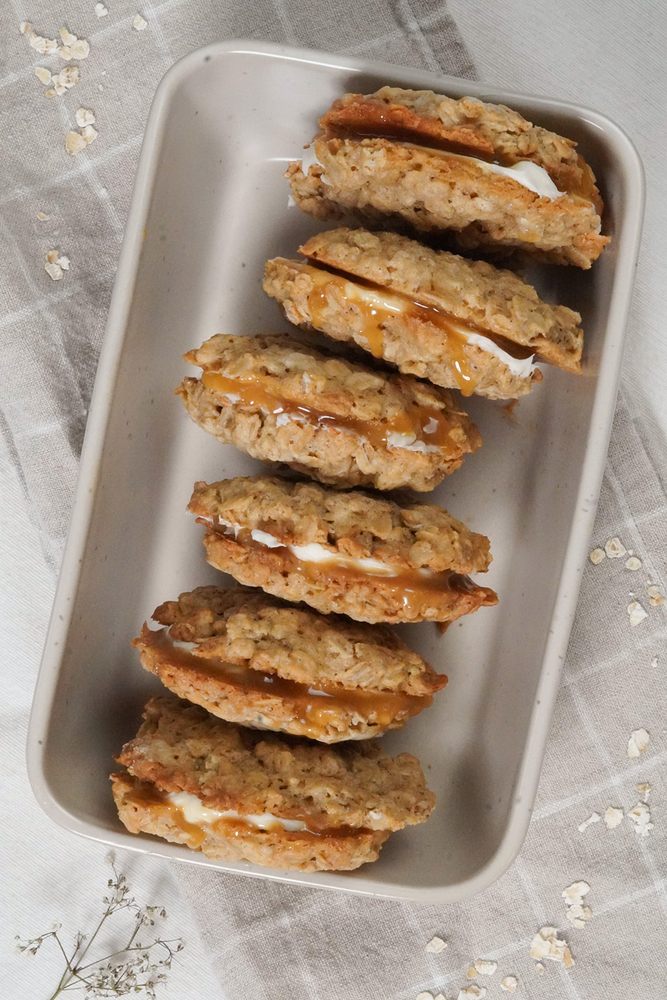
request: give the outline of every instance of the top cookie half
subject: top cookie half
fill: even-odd
[[[319,120],[323,132],[314,138],[308,157],[291,163],[286,173],[297,205],[319,219],[337,218],[351,213],[377,223],[388,217],[401,219],[419,231],[454,230],[461,245],[518,248],[555,263],[572,264],[588,269],[610,240],[600,232],[603,206],[591,167],[577,154],[575,142],[532,124],[512,109],[466,97],[458,101],[429,91],[415,91],[384,87],[372,95],[346,94]]]

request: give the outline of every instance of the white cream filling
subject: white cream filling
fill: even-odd
[[[177,648],[185,650],[190,651],[196,648],[198,644],[194,642],[176,640],[170,637],[170,641],[173,646]]]
[[[391,432],[387,437],[387,446],[393,448],[400,448],[411,451],[425,453],[432,453],[441,452],[441,447],[427,444],[423,441],[418,439],[415,434],[407,434],[396,432]]]
[[[454,319],[448,319],[451,325],[467,343],[477,346],[498,358],[506,365],[514,376],[522,378],[529,378],[535,369],[534,356],[524,359],[515,358],[490,339],[480,334],[469,332],[464,326],[457,324]],[[414,307],[411,301],[399,295],[374,289],[368,289],[348,280],[343,287],[344,295],[351,300],[357,299],[377,309],[397,314],[410,311]],[[412,444],[394,444],[388,440],[390,446],[407,448],[411,450],[422,451],[427,450],[436,451],[440,449],[416,441]],[[402,435],[390,435],[390,438],[404,437]]]
[[[167,800],[176,806],[183,814],[186,822],[196,825],[203,823],[212,823],[221,819],[241,820],[260,829],[267,830],[278,826],[285,830],[290,832],[307,830],[307,826],[303,821],[281,818],[269,813],[259,814],[241,814],[234,810],[216,810],[204,805],[198,797],[186,792],[168,794]]]

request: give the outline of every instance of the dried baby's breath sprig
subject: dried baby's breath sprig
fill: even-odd
[[[72,951],[69,955],[60,936],[61,924],[54,924],[51,930],[34,939],[25,941],[15,937],[17,951],[33,957],[45,941],[52,939],[60,950],[65,962],[65,968],[57,985],[49,1000],[54,1000],[66,991],[85,990],[85,998],[108,998],[140,994],[151,1000],[156,1000],[156,986],[165,982],[174,957],[184,946],[182,939],[164,939],[159,936],[148,942],[139,941],[138,936],[142,929],[155,926],[156,921],[166,919],[167,913],[163,907],[149,905],[139,906],[131,895],[127,879],[117,871],[113,859],[109,859],[114,877],[107,881],[107,894],[103,897],[104,911],[91,936],[77,932]],[[110,954],[93,959],[89,957],[90,948],[108,919],[123,909],[133,915],[133,919],[126,945]]]

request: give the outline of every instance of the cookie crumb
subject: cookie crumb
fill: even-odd
[[[517,991],[518,981],[516,977],[512,976],[506,976],[501,982],[501,988],[505,991],[513,993]]]
[[[435,935],[426,945],[424,951],[427,953],[432,953],[437,954],[443,951],[448,945],[443,939]]]
[[[139,31],[143,31],[147,26],[147,21],[141,15],[137,13],[134,18],[132,26],[134,30]]]
[[[554,961],[562,963],[566,969],[571,968],[575,963],[566,940],[558,938],[558,932],[556,928],[551,926],[544,926],[533,938],[530,948],[530,956],[537,960],[545,958]]]
[[[648,616],[648,614],[639,602],[633,601],[628,605],[627,610],[630,620],[631,627],[635,627],[645,620]]]
[[[623,809],[609,806],[606,810],[604,816],[604,820],[606,827],[610,830],[616,828],[621,823],[624,816]]]
[[[632,732],[628,741],[627,754],[629,758],[636,758],[647,749],[650,741],[649,733],[645,729],[641,728]]]
[[[647,838],[650,834],[650,830],[654,828],[654,824],[650,820],[650,811],[645,802],[638,802],[627,814],[628,819],[634,823],[636,835]]]
[[[589,559],[592,564],[597,565],[602,562],[605,557],[605,551],[601,548],[596,548],[591,551],[589,555]]]
[[[583,833],[588,826],[592,824],[600,821],[601,817],[597,812],[593,812],[591,815],[578,826],[578,831]]]
[[[620,558],[626,554],[626,548],[617,536],[614,536],[607,541],[604,546],[606,554],[608,558]]]
[[[635,556],[630,556],[625,563],[625,567],[629,570],[633,571],[637,571],[641,568],[642,564],[640,560]]]

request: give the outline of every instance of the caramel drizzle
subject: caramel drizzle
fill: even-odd
[[[355,828],[345,825],[320,830],[309,828],[299,831],[288,831],[278,822],[265,829],[258,827],[242,818],[224,817],[200,824],[188,823],[181,808],[168,800],[167,795],[150,782],[142,782],[140,787],[125,794],[124,801],[139,808],[148,808],[154,816],[164,815],[191,839],[193,849],[200,848],[210,831],[217,832],[229,838],[246,836],[250,833],[256,835],[277,833],[289,840],[328,837],[348,837],[371,832],[365,828]],[[312,818],[305,814],[297,816],[291,816],[290,819],[299,819],[303,822],[312,822]]]
[[[245,547],[280,553],[281,562],[286,565],[290,572],[298,573],[319,583],[323,575],[330,581],[341,581],[344,586],[371,576],[375,587],[389,593],[408,610],[415,601],[419,605],[430,598],[437,600],[444,593],[484,595],[482,603],[486,605],[497,604],[497,595],[492,590],[478,586],[467,576],[449,570],[440,572],[400,567],[394,575],[375,575],[337,561],[341,557],[335,552],[331,552],[331,562],[310,562],[300,559],[292,553],[286,544],[270,548],[253,539],[248,528],[235,529],[216,518],[200,519],[210,530],[234,539]]]
[[[294,713],[293,721],[302,735],[317,739],[332,725],[340,722],[341,712],[360,716],[366,721],[371,719],[382,729],[398,718],[410,718],[432,704],[432,696],[417,696],[391,691],[371,691],[345,688],[334,684],[309,685],[224,661],[218,657],[202,656],[175,646],[166,628],[156,631],[144,629],[141,639],[141,647],[155,652],[161,664],[203,672],[245,693],[252,692],[262,697],[273,696],[283,699]]]
[[[460,457],[461,448],[451,437],[452,426],[445,411],[434,407],[406,403],[404,410],[390,419],[376,420],[344,416],[315,408],[293,399],[288,399],[281,390],[279,377],[247,373],[231,375],[209,370],[202,373],[202,383],[209,390],[223,396],[238,395],[243,406],[259,409],[277,417],[282,414],[308,423],[319,429],[328,429],[350,433],[366,439],[374,448],[390,449],[389,437],[393,433],[406,435],[438,448],[445,458]]]
[[[298,263],[298,268],[309,275],[314,285],[308,296],[308,304],[313,323],[318,329],[326,326],[325,312],[329,308],[328,289],[333,285],[343,298],[353,301],[361,315],[363,323],[362,336],[366,339],[373,357],[382,358],[384,349],[384,324],[399,314],[407,319],[430,324],[436,327],[442,335],[442,346],[446,351],[458,387],[464,396],[473,395],[480,373],[469,361],[465,351],[468,335],[477,334],[494,342],[513,358],[526,359],[536,352],[458,318],[446,311],[419,301],[403,293],[384,288],[359,278],[338,273],[320,266]],[[386,303],[395,299],[397,304],[394,308],[366,301],[355,292],[355,285],[373,292]]]

